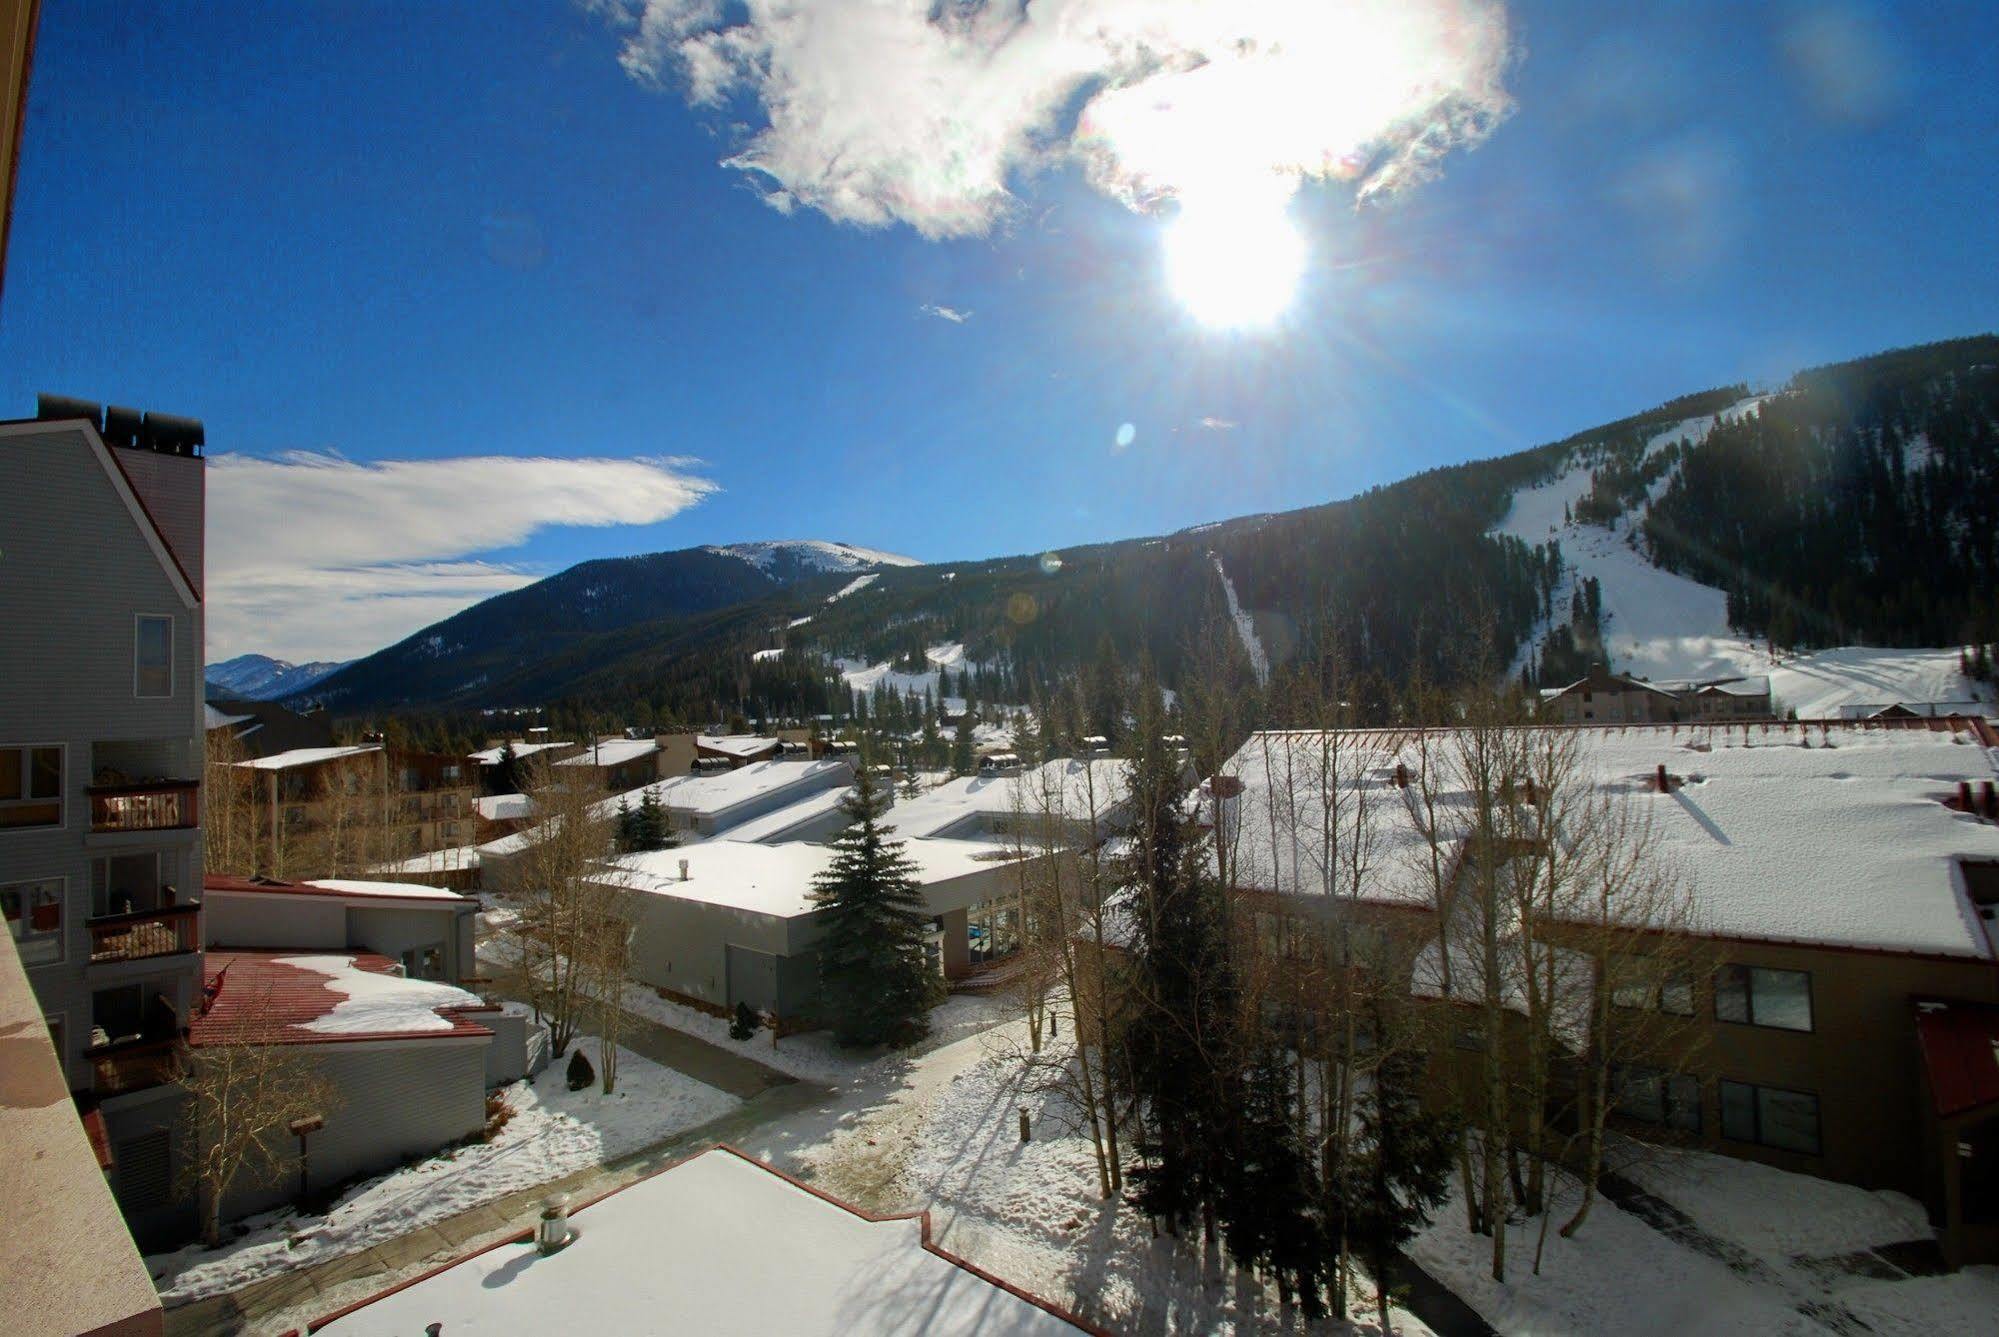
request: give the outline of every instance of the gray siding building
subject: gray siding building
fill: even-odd
[[[128,1211],[168,1192],[166,1133],[179,1091],[164,1084],[174,1043],[200,999],[200,849],[197,802],[204,755],[202,553],[203,471],[198,424],[113,410],[107,423],[91,406],[44,403],[49,420],[0,424],[0,663],[0,909],[49,1026],[70,1088],[102,1115],[113,1160],[112,1181]]]

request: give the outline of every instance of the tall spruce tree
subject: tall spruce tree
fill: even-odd
[[[1177,1232],[1198,1221],[1212,1232],[1219,1228],[1218,1211],[1230,1176],[1240,1099],[1235,1050],[1236,983],[1230,958],[1225,904],[1208,867],[1201,834],[1188,810],[1183,763],[1164,743],[1159,691],[1148,667],[1143,673],[1128,773],[1135,819],[1126,878],[1135,920],[1133,951],[1137,1004],[1127,1030],[1128,1077],[1139,1103],[1144,1162],[1134,1174],[1138,1206]]]
[[[1344,1186],[1348,1232],[1354,1246],[1377,1281],[1379,1315],[1383,1332],[1389,1331],[1389,1290],[1384,1278],[1393,1255],[1429,1222],[1430,1214],[1447,1199],[1457,1146],[1457,1128],[1449,1116],[1427,1109],[1420,1096],[1426,1062],[1420,1051],[1390,1048],[1375,1069],[1373,1086],[1359,1100],[1358,1115],[1364,1151],[1349,1163],[1349,1182]]]
[[[880,825],[891,796],[876,783],[866,762],[858,768],[854,791],[841,805],[851,822],[832,843],[833,862],[814,879],[814,900],[824,912],[825,931],[820,946],[820,998],[838,1042],[845,1046],[911,1043],[928,1032],[928,1009],[935,1001],[937,984],[926,964],[924,936],[928,918],[901,841],[888,838],[891,830]]]

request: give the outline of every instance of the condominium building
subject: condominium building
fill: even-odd
[[[105,1131],[112,1188],[135,1223],[172,1197],[170,1145],[181,1096],[171,1077],[174,1045],[201,1000],[199,781],[204,761],[203,644],[203,434],[198,422],[44,396],[36,420],[0,423],[0,535],[0,624],[9,669],[0,678],[0,909],[49,1028],[68,1086]]]

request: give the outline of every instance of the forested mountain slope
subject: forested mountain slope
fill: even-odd
[[[1485,662],[1555,682],[1598,655],[1640,672],[1743,671],[1734,647],[1774,638],[1780,645],[1944,645],[1993,638],[1999,339],[1983,336],[1812,370],[1763,395],[1739,385],[1701,392],[1560,441],[1504,457],[1437,469],[1335,503],[1226,521],[1169,535],[1016,557],[813,576],[776,589],[724,578],[647,619],[640,599],[612,626],[563,620],[597,562],[470,610],[388,651],[417,674],[369,681],[352,668],[332,680],[338,709],[397,702],[440,708],[552,703],[640,722],[845,711],[855,685],[1024,702],[1082,664],[1149,657],[1169,686],[1183,679],[1191,650],[1222,628],[1245,675],[1279,663],[1317,636],[1335,637],[1356,664],[1395,679],[1416,668],[1447,681]],[[429,672],[424,657],[463,644],[462,618],[483,627],[478,665],[451,653],[451,673]],[[1617,569],[1632,577],[1624,612],[1602,604],[1599,573]],[[1701,660],[1704,641],[1728,651]]]

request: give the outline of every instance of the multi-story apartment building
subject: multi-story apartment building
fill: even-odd
[[[1602,725],[1712,720],[1719,721],[1765,720],[1773,717],[1774,709],[1768,677],[1760,676],[1701,680],[1655,681],[1610,672],[1602,663],[1592,665],[1587,676],[1565,686],[1540,691],[1540,716],[1558,723]]]
[[[135,1221],[171,1198],[170,1141],[181,1092],[170,1083],[173,1047],[199,1002],[201,985],[199,782],[204,761],[203,644],[203,436],[198,422],[44,397],[36,420],[0,423],[0,535],[0,640],[7,669],[0,677],[0,909],[49,1026],[70,1089],[104,1121],[115,1193]]]
[[[275,876],[369,866],[472,843],[478,819],[472,765],[464,758],[368,743],[343,746],[299,748],[235,764],[247,780],[243,813],[249,820],[247,865]]]

